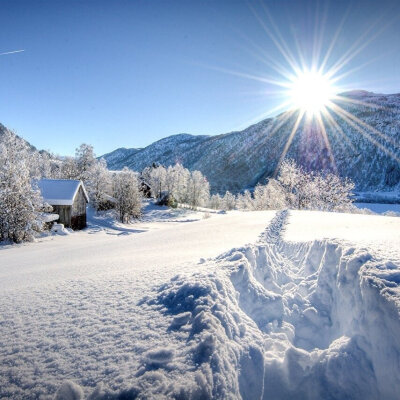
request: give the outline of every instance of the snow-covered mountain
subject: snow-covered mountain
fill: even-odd
[[[124,164],[124,161],[131,156],[141,150],[142,149],[130,148],[119,148],[109,153],[103,155],[102,158],[106,159],[107,160],[107,164],[110,169],[119,169],[120,165]]]
[[[303,119],[299,126],[287,153],[287,157],[293,158],[308,170],[318,170],[322,169],[335,170],[341,175],[353,179],[359,191],[398,191],[400,186],[400,94],[384,95],[359,90],[344,93],[341,100],[334,101],[343,110],[338,114],[330,110],[329,116],[324,118],[324,124],[329,145],[316,121],[312,122]],[[125,166],[139,171],[155,162],[167,165],[179,162],[191,170],[198,169],[210,180],[212,190],[222,192],[226,190],[237,191],[251,187],[273,175],[290,137],[298,115],[287,112],[273,118],[266,119],[241,131],[215,136],[197,136],[186,134],[174,135],[160,140],[142,149],[118,149],[103,156],[111,169],[120,169]]]
[[[5,132],[10,132],[11,134],[15,136],[20,140],[27,144],[29,148],[32,152],[38,152],[38,150],[30,143],[6,127],[2,124],[0,122],[0,143],[2,142],[3,138],[3,136],[7,133]],[[42,152],[46,152],[43,150],[39,151]]]

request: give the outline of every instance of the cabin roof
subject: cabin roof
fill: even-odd
[[[49,179],[40,179],[37,183],[44,201],[52,205],[72,205],[75,198],[78,192],[81,186],[87,202],[89,202],[89,198],[85,188],[81,180],[76,180]]]

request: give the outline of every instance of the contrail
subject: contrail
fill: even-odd
[[[18,50],[6,52],[0,53],[0,56],[5,55],[17,53],[23,52],[25,51],[23,48],[22,50]]]

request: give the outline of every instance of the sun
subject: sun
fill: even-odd
[[[256,81],[266,86],[261,92],[269,102],[275,96],[277,100],[275,106],[266,110],[248,122],[254,124],[265,118],[274,120],[266,131],[271,136],[282,132],[281,128],[287,126],[290,131],[273,175],[276,176],[282,162],[285,158],[297,133],[301,133],[301,140],[306,142],[315,138],[321,139],[330,160],[330,164],[335,171],[336,165],[330,141],[332,137],[339,138],[338,142],[345,148],[347,144],[354,149],[348,137],[347,126],[355,130],[373,145],[379,147],[395,161],[400,162],[399,157],[380,142],[393,143],[391,138],[353,113],[352,106],[359,106],[373,110],[380,109],[380,105],[369,100],[347,95],[346,92],[353,90],[355,82],[348,77],[377,59],[374,58],[363,64],[349,68],[351,61],[368,45],[377,37],[376,28],[378,21],[374,24],[346,49],[339,49],[337,45],[346,16],[341,21],[329,44],[323,39],[324,27],[322,23],[314,27],[315,35],[313,40],[302,42],[296,36],[292,38],[295,46],[292,50],[291,41],[287,42],[280,31],[266,5],[262,4],[267,22],[263,21],[263,16],[257,14],[256,10],[252,9],[253,13],[277,51],[277,56],[272,56],[270,52],[249,40],[248,50],[271,71],[273,75],[266,73],[258,74],[250,71],[234,70],[210,66],[208,68],[239,77]],[[316,21],[325,21],[326,13],[322,19],[316,14]],[[346,129],[341,128],[344,122]]]
[[[296,75],[291,82],[289,90],[289,95],[293,108],[300,109],[301,111],[310,115],[314,115],[322,112],[334,96],[334,88],[327,76],[317,71],[305,70]]]

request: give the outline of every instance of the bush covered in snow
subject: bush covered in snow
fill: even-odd
[[[305,209],[313,209],[327,211],[342,211],[349,210],[352,203],[351,196],[354,185],[349,179],[342,179],[338,176],[331,173],[315,172],[307,172],[292,160],[286,160],[282,163],[277,181],[281,186],[285,195],[286,203],[290,208]]]

